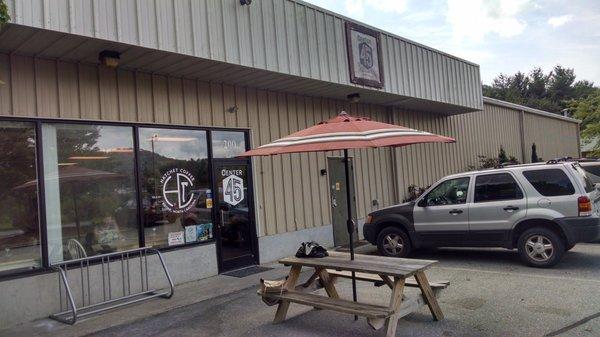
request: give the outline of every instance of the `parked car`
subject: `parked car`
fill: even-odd
[[[517,248],[522,261],[529,266],[540,267],[550,267],[559,262],[565,252],[580,242],[589,242],[600,238],[600,193],[578,163],[570,161],[564,162],[551,161],[547,163],[527,164],[451,175],[440,180],[414,201],[379,210],[369,214],[362,232],[368,241],[377,246],[380,254],[388,256],[406,257],[415,249],[422,247],[504,247],[510,249]]]

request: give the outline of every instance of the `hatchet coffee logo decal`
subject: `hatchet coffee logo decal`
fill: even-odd
[[[164,200],[164,204],[171,212],[178,213],[183,213],[188,211],[193,205],[195,197],[192,192],[194,185],[195,178],[188,170],[177,168],[173,168],[165,173],[161,178],[160,182],[162,186],[162,192]]]

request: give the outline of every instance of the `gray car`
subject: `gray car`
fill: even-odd
[[[564,253],[580,242],[590,242],[600,238],[600,193],[577,162],[550,161],[540,164],[517,165],[501,168],[462,173],[445,177],[433,185],[415,201],[379,210],[368,215],[363,230],[364,237],[377,247],[381,255],[403,257],[408,256],[414,249],[422,247],[504,247],[510,249],[517,248],[522,261],[529,266],[540,267],[550,267],[559,262]]]

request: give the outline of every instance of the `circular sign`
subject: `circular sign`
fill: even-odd
[[[162,186],[162,193],[164,200],[164,204],[169,211],[176,213],[182,213],[186,212],[193,207],[195,196],[192,192],[194,185],[195,178],[188,170],[177,168],[173,168],[165,173],[161,178],[160,182]]]

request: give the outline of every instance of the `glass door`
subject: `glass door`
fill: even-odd
[[[252,196],[253,196],[249,176],[249,165],[246,160],[232,159],[214,160],[213,169],[215,199],[214,212],[215,210],[216,235],[220,272],[255,264],[257,263],[256,242]]]

